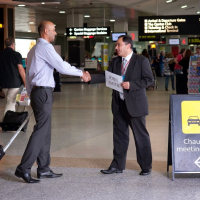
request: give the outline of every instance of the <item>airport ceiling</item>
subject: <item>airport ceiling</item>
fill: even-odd
[[[18,32],[37,32],[37,26],[41,20],[49,20],[56,24],[56,30],[58,34],[64,34],[67,26],[67,15],[72,13],[77,14],[90,15],[89,19],[84,17],[84,22],[89,27],[104,26],[104,8],[105,10],[105,26],[111,26],[112,31],[115,22],[110,22],[110,19],[115,19],[115,21],[128,22],[129,30],[137,30],[138,22],[138,16],[144,16],[157,15],[157,7],[158,9],[158,15],[196,15],[199,10],[200,12],[200,0],[174,0],[170,3],[166,3],[167,0],[60,0],[61,2],[58,0],[23,0],[19,1],[5,0],[0,0],[0,4],[7,4],[16,6],[15,9],[15,30]],[[26,7],[19,7],[18,4],[24,4]],[[59,13],[59,11],[65,11],[64,14]],[[180,7],[186,5],[188,6],[184,8]],[[29,22],[34,22],[34,24],[29,24]],[[42,4],[43,1],[46,4]]]

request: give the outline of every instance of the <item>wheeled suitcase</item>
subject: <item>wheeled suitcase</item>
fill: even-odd
[[[13,136],[10,140],[6,145],[3,149],[3,147],[4,146],[0,145],[0,161],[2,159],[5,154],[6,150],[7,150],[14,140],[18,135],[22,129],[27,123],[29,120],[29,119],[33,112],[31,112],[31,114],[27,116],[27,117],[21,125]]]

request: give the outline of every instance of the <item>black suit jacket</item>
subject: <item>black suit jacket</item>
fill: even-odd
[[[125,77],[124,82],[130,82],[130,89],[128,90],[124,89],[125,102],[126,102],[127,109],[129,113],[132,117],[139,117],[148,115],[148,103],[146,93],[146,87],[152,85],[154,80],[149,61],[146,57],[138,55],[137,55],[133,53],[128,67],[126,73]],[[122,59],[121,57],[120,57],[113,58],[112,63],[109,67],[108,71],[118,75],[121,75],[121,69]],[[117,113],[119,106],[119,92],[115,90],[113,90],[112,97],[112,112],[113,114]],[[105,82],[105,72],[104,72],[100,74],[92,74],[90,84],[97,83]]]

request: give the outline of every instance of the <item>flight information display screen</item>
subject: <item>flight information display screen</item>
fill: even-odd
[[[200,16],[198,15],[177,15],[175,16],[155,16],[139,17],[139,40],[143,38],[147,38],[151,36],[170,35],[188,35],[199,34],[200,32]]]

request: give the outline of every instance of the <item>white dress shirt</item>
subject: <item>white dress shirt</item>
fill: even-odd
[[[123,58],[125,58],[126,59],[126,64],[130,60],[133,54],[133,51],[130,54],[125,57],[122,57],[122,60],[123,60]],[[124,73],[125,76],[128,66],[126,68]],[[128,65],[130,65],[128,64]]]
[[[55,83],[53,75],[54,67],[59,73],[64,74],[78,76],[82,76],[83,72],[75,67],[64,61],[62,59],[58,53],[54,49],[53,45],[46,41],[45,39],[39,38],[37,43],[29,52],[27,56],[26,80],[26,86],[29,97],[33,86],[45,86],[54,88],[55,87]]]
[[[124,58],[126,59],[126,63],[130,60],[133,54],[133,51],[128,55],[126,57],[122,57],[122,61]],[[119,95],[122,100],[126,99],[124,98],[124,94],[120,92],[119,91]],[[125,77],[125,75],[129,64],[128,62],[128,65],[127,65],[125,70],[123,74],[124,74]],[[123,81],[124,81],[124,80],[123,79]]]

